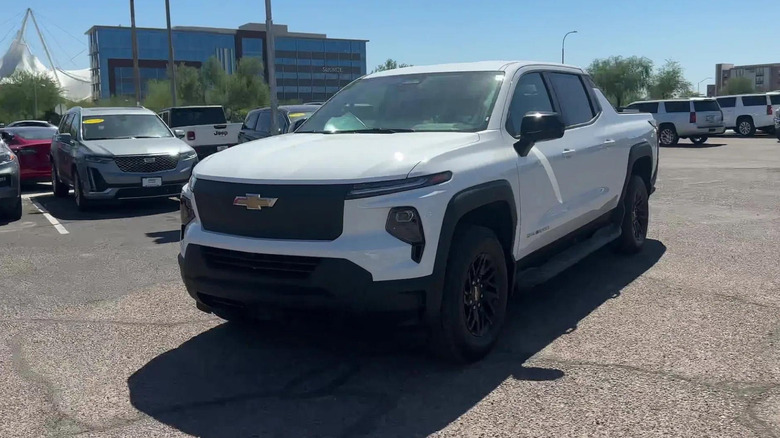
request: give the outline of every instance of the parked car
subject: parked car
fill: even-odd
[[[164,109],[158,114],[169,127],[177,132],[177,136],[196,150],[200,159],[214,153],[228,148],[238,143],[238,133],[241,127],[241,123],[228,123],[222,106],[184,106]]]
[[[55,125],[51,127],[13,127],[0,129],[0,134],[3,140],[18,157],[21,170],[21,182],[49,181],[51,177],[50,151],[51,142],[58,129]]]
[[[266,107],[250,111],[241,127],[238,137],[238,142],[242,143],[258,139],[267,137],[271,135],[271,125],[270,108]],[[290,105],[290,106],[278,106],[279,116],[278,126],[280,134],[287,133],[293,128],[296,121],[307,118],[321,106],[315,105]]]
[[[505,322],[508,297],[514,286],[541,283],[609,242],[624,253],[641,251],[649,225],[648,196],[654,191],[659,157],[655,123],[649,114],[618,114],[582,69],[562,65],[531,62],[483,62],[478,63],[401,68],[367,75],[338,92],[293,133],[264,139],[261,147],[244,143],[202,161],[181,196],[182,236],[179,259],[183,281],[198,308],[230,320],[304,309],[382,314],[429,325],[435,350],[455,361],[476,361],[491,350]]]
[[[715,99],[707,98],[643,101],[630,103],[626,109],[651,114],[657,123],[659,131],[659,140],[661,145],[668,146],[677,144],[680,138],[688,138],[695,144],[702,144],[706,142],[710,135],[722,134],[726,129],[723,122],[723,114]]]
[[[46,121],[32,120],[24,120],[20,121],[10,122],[6,127],[8,128],[13,127],[56,127],[56,126]]]
[[[780,139],[780,108],[776,110],[775,109],[774,118],[774,131],[779,141]]]
[[[170,129],[150,110],[143,108],[85,108],[77,107],[67,111],[51,144],[51,174],[54,196],[63,197],[68,195],[69,187],[73,187],[76,204],[80,210],[86,209],[98,201],[177,196],[190,176],[192,169],[198,160],[196,152],[188,145],[174,136]]]
[[[19,220],[22,215],[22,207],[20,175],[20,171],[18,159],[12,150],[0,139],[0,221],[12,221]]]
[[[746,137],[754,136],[757,129],[766,132],[770,132],[774,129],[773,118],[773,110],[771,97],[767,94],[743,94],[745,95],[721,96],[716,98],[723,112],[725,125],[727,129],[732,129],[741,136]]]

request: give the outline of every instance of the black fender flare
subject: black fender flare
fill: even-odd
[[[455,194],[448,202],[443,219],[437,246],[431,285],[426,294],[426,312],[425,319],[429,324],[438,321],[440,311],[444,281],[451,244],[459,221],[468,213],[483,206],[497,202],[505,202],[509,205],[510,213],[512,217],[512,245],[514,245],[518,219],[518,211],[516,205],[514,193],[509,182],[505,180],[495,180],[467,188]],[[514,259],[510,257],[514,249],[509,247],[510,258],[509,262],[514,264]],[[509,270],[510,276],[514,274],[514,269]]]
[[[618,204],[614,211],[612,219],[615,223],[621,223],[623,218],[624,210],[624,200],[634,164],[641,158],[647,157],[652,160],[652,147],[648,142],[644,141],[632,146],[629,153],[625,177]],[[647,191],[649,195],[652,191],[652,188],[654,188],[657,171],[658,161],[656,159],[655,168],[651,170],[651,190]]]

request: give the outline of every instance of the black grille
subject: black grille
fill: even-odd
[[[174,184],[172,185],[166,185],[158,187],[144,187],[122,188],[117,191],[116,199],[126,198],[158,197],[180,195],[183,184]]]
[[[299,240],[334,240],[342,234],[344,202],[349,185],[265,185],[230,183],[199,179],[196,183],[194,191],[197,208],[203,228],[214,232],[260,238]],[[233,205],[236,198],[253,196],[276,200],[272,207],[263,207],[253,210],[240,205]]]
[[[146,173],[150,173],[171,170],[177,167],[179,155],[146,155],[144,156],[127,156],[115,157],[115,161],[117,165],[123,172]]]
[[[279,255],[259,254],[201,246],[203,258],[210,267],[226,269],[235,271],[250,272],[276,278],[299,279],[305,279],[309,277],[319,264],[322,259],[315,257],[289,256]]]

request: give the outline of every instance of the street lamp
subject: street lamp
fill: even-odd
[[[708,77],[698,82],[697,87],[697,94],[700,95],[701,95],[700,91],[700,87],[701,83],[707,80],[713,79],[712,77]]]
[[[578,33],[577,29],[569,32],[564,35],[562,43],[561,58],[561,64],[565,63],[565,41],[567,36],[574,33]]]

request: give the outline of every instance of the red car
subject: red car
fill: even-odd
[[[57,132],[57,127],[13,127],[0,129],[0,135],[2,139],[16,155],[19,159],[21,182],[48,181],[51,177],[51,166],[49,157],[52,138]]]

